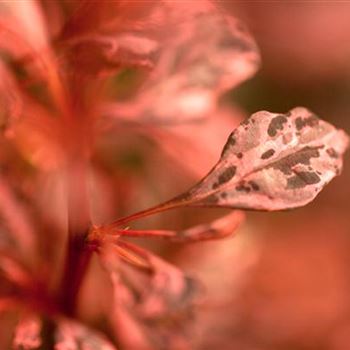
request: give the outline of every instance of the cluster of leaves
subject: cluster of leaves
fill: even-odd
[[[70,349],[116,349],[115,345],[99,332],[93,333],[79,321],[77,310],[78,295],[92,256],[96,255],[108,274],[113,291],[111,311],[106,317],[114,330],[109,333],[118,347],[127,349],[184,348],[189,346],[185,320],[190,318],[193,306],[202,290],[198,282],[175,267],[124,238],[141,237],[160,238],[183,243],[222,238],[233,234],[245,216],[237,209],[280,210],[298,207],[309,203],[342,168],[342,156],[347,146],[347,135],[304,108],[296,108],[285,114],[258,112],[240,124],[229,136],[218,162],[204,178],[186,192],[154,207],[102,224],[93,221],[93,200],[99,184],[94,172],[100,163],[99,142],[111,129],[128,128],[151,139],[162,148],[164,137],[171,139],[170,147],[185,140],[203,155],[184,148],[183,154],[172,156],[182,167],[191,168],[192,157],[206,158],[207,134],[197,138],[195,133],[222,113],[217,100],[223,93],[253,75],[259,66],[259,54],[254,41],[238,21],[222,12],[210,1],[175,2],[168,0],[140,2],[36,1],[0,3],[1,97],[0,199],[1,233],[1,306],[5,309],[14,308],[20,315],[13,342],[15,349],[53,348],[57,350]],[[127,226],[134,220],[172,209],[203,206],[233,208],[233,212],[212,222],[181,230],[137,230]],[[109,88],[117,78],[131,70],[137,72],[140,82],[135,93],[119,99],[110,96]],[[189,128],[179,131],[178,124]]]

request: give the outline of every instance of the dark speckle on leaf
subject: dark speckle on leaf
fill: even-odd
[[[244,192],[249,193],[251,190],[250,186],[248,186],[243,182],[242,182],[237,186],[235,187],[236,191],[240,192]]]
[[[304,125],[303,121],[301,117],[298,117],[295,121],[295,123],[297,130],[301,130],[302,129]]]
[[[332,158],[336,158],[335,159],[339,158],[339,157],[338,153],[333,149],[335,148],[328,148],[326,151],[328,155]]]
[[[236,140],[234,136],[234,131],[229,137],[222,151],[221,156],[222,156],[228,152],[230,148],[236,144]]]
[[[200,291],[200,286],[197,281],[192,278],[188,276],[185,276],[185,284],[181,297],[178,301],[179,305],[181,305],[188,302],[188,300],[190,300],[197,296]]]
[[[251,118],[248,118],[244,119],[241,123],[241,125],[248,126],[250,122]]]
[[[304,118],[298,117],[295,121],[295,123],[297,130],[300,130],[306,126],[310,126],[311,127],[315,126],[319,123],[319,119],[315,115],[311,115],[310,117]]]
[[[285,174],[289,175],[292,174],[292,169],[295,165],[299,164],[310,165],[310,159],[313,158],[317,158],[321,155],[319,153],[318,148],[305,147],[296,153],[290,155],[280,160],[272,165],[272,167],[279,170]]]
[[[215,194],[211,194],[213,195],[208,196],[205,201],[205,202],[209,204],[209,205],[218,203],[219,201],[219,197]]]
[[[231,48],[242,52],[253,51],[254,49],[254,47],[248,42],[243,38],[232,36],[228,36],[230,37],[225,37],[220,43],[221,47],[226,48],[226,47],[231,49]]]
[[[287,189],[295,189],[302,188],[308,185],[315,184],[321,181],[321,178],[314,172],[297,172],[296,175],[291,177],[287,179]]]
[[[232,179],[236,172],[236,166],[231,166],[226,169],[218,176],[218,180],[213,185],[213,189],[217,189],[216,188]]]
[[[275,150],[274,149],[270,149],[268,150],[261,155],[261,159],[267,159],[273,156],[275,152]]]
[[[268,128],[267,132],[270,137],[276,136],[278,130],[283,130],[283,126],[287,121],[287,117],[283,115],[278,115],[272,119],[268,127]]]
[[[259,186],[256,182],[252,181],[249,181],[248,183],[254,191],[259,191],[260,187]]]
[[[235,174],[236,172],[236,166],[231,166],[224,170],[224,171],[218,178],[220,184],[228,182]]]
[[[221,194],[221,198],[226,199],[227,197],[227,193],[226,192],[222,192]]]
[[[236,154],[237,158],[241,159],[242,157],[243,159],[243,154],[244,153],[240,152]]]

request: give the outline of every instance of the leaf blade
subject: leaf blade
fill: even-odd
[[[217,206],[234,208],[264,210],[279,210],[295,208],[306,204],[313,200],[326,184],[342,171],[342,156],[348,145],[348,137],[345,132],[320,119],[305,108],[298,107],[283,115],[264,111],[256,113],[238,127],[230,136],[223,150],[220,160],[208,175],[197,185],[188,192],[182,196],[188,204]]]

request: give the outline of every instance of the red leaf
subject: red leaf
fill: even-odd
[[[19,261],[14,257],[10,255],[7,251],[0,251],[0,275],[12,284],[17,287],[25,289],[25,288],[29,288],[34,285],[33,277],[23,265],[23,263]],[[4,281],[1,283],[5,285]]]
[[[24,2],[0,2],[0,47],[4,50],[9,52],[16,57],[22,56],[28,54],[33,55],[33,48],[37,53],[48,46],[48,39],[42,12],[38,3],[32,0],[28,0]]]
[[[29,252],[32,254],[36,254],[36,241],[32,223],[25,209],[26,209],[17,199],[15,195],[6,180],[0,176],[0,214],[3,221],[10,232],[9,237],[15,244],[23,254]]]
[[[8,69],[0,62],[0,94],[0,106],[1,110],[0,115],[0,130],[8,128],[9,124],[15,120],[21,115],[23,106],[20,96],[19,90],[14,78]]]
[[[43,12],[38,2],[33,0],[25,1],[6,1],[0,3],[0,45],[1,53],[9,58],[19,64],[20,72],[30,73],[30,79],[37,80],[35,81],[44,79],[45,88],[47,88],[56,102],[62,103],[62,90],[60,86],[56,62],[50,47],[50,44]]]

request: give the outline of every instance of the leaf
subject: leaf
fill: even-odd
[[[124,236],[137,237],[143,237],[165,238],[168,240],[178,242],[193,242],[220,239],[234,234],[241,223],[244,219],[244,214],[240,211],[235,211],[208,224],[203,224],[192,227],[191,228],[179,231],[163,230],[131,230],[133,229],[118,230],[114,233]]]
[[[19,322],[16,327],[14,336],[13,345],[14,350],[28,350],[37,349],[42,345],[41,333],[42,323],[39,317],[35,315],[24,315]]]
[[[145,85],[145,92],[143,96],[147,117],[151,119],[170,120],[172,121],[201,118],[215,111],[218,96],[224,91],[234,87],[254,74],[259,66],[259,55],[255,43],[247,33],[241,31],[239,23],[232,17],[225,16],[214,10],[207,13],[199,13],[187,21],[180,23],[177,35],[171,38],[162,55],[150,83]]]
[[[196,280],[186,275],[180,270],[149,252],[132,244],[118,240],[114,241],[118,248],[122,248],[129,253],[118,256],[125,264],[117,263],[116,251],[119,255],[119,250],[114,251],[109,241],[100,251],[101,262],[110,275],[114,290],[114,314],[118,336],[128,347],[155,348],[149,344],[159,344],[159,348],[179,348],[173,344],[188,343],[187,324],[202,289]],[[119,333],[128,326],[134,337],[130,337]],[[144,261],[142,265],[133,262],[137,260]],[[130,255],[135,257],[130,259]]]
[[[153,58],[158,50],[158,43],[151,39],[145,37],[128,34],[121,34],[112,36],[93,35],[69,41],[66,45],[66,53],[75,71],[79,71],[91,76],[111,74],[115,73],[118,69],[133,67],[138,67],[150,69],[154,66]]]
[[[281,210],[299,207],[311,202],[316,196],[336,175],[340,174],[342,167],[342,156],[348,146],[348,137],[345,132],[320,119],[307,109],[298,106],[285,114],[280,114],[263,111],[256,113],[239,125],[237,129],[232,132],[223,150],[219,161],[209,173],[196,185],[188,191],[164,203],[118,220],[105,227],[116,228],[131,221],[167,210],[185,206],[207,206],[262,210]]]
[[[116,350],[116,347],[101,334],[97,331],[93,331],[89,328],[77,322],[67,319],[60,319],[57,324],[56,341],[55,345],[54,350]]]
[[[35,283],[33,280],[33,276],[29,273],[28,269],[24,267],[23,262],[19,261],[16,257],[12,256],[7,250],[2,250],[4,251],[0,251],[0,276],[4,278],[4,279],[14,286],[18,288],[18,287],[23,289],[30,288]],[[6,285],[3,280],[1,284]]]
[[[113,312],[110,315],[111,322],[115,331],[118,342],[122,347],[124,349],[137,349],[150,350],[154,348],[146,335],[144,325],[135,318],[130,311],[134,305],[134,297],[131,292],[120,279],[118,273],[112,273],[111,278],[113,282],[114,296]]]
[[[26,207],[18,201],[13,190],[8,182],[0,172],[0,218],[9,231],[9,239],[13,241],[14,245],[24,254],[29,252],[35,255],[36,247],[36,242],[35,233],[33,229],[33,225],[26,211]]]
[[[82,324],[65,318],[59,318],[57,321],[57,325],[55,337],[56,339],[54,350],[117,350],[102,334],[93,331]],[[27,314],[19,322],[15,330],[15,334],[13,344],[14,350],[30,350],[38,349],[42,344],[41,331],[42,333],[42,322],[39,316]]]
[[[348,137],[343,130],[338,130],[330,124],[321,120],[307,109],[298,107],[285,114],[279,114],[262,111],[254,114],[237,128],[230,136],[223,150],[220,160],[210,173],[198,184],[176,200],[185,204],[206,205],[263,210],[280,210],[302,206],[312,201],[321,190],[332,178],[340,173],[342,168],[342,155],[348,146]]]
[[[159,39],[159,56],[154,70],[140,92],[136,102],[107,104],[102,110],[102,114],[128,120],[140,121],[140,114],[143,122],[160,123],[177,123],[190,120],[200,119],[207,116],[216,110],[218,96],[252,76],[258,68],[260,61],[258,50],[255,43],[249,34],[235,18],[223,14],[210,2],[204,1],[199,4],[194,1],[186,2],[186,8],[179,2],[174,3],[165,1],[162,26],[168,32],[167,28],[171,28],[171,35],[167,34]],[[193,5],[192,11],[188,9]],[[166,27],[163,22],[167,23]]]
[[[148,288],[144,288],[144,284],[137,286],[137,284],[133,286],[138,289],[140,305],[138,309],[143,309],[142,314],[156,315],[160,316],[171,312],[179,312],[179,308],[186,307],[193,302],[193,297],[197,294],[199,287],[196,281],[190,277],[185,275],[182,271],[149,252],[130,243],[118,240],[117,245],[125,249],[135,256],[144,261],[145,267],[147,265],[149,278],[148,283]],[[129,258],[125,262],[130,263]],[[120,256],[123,260],[125,256]],[[139,283],[135,280],[133,283]]]
[[[23,79],[23,73],[30,74],[30,80],[36,81],[44,79],[42,82],[46,88],[48,87],[55,95],[59,92],[57,86],[58,82],[56,61],[51,50],[44,14],[40,5],[36,0],[28,0],[26,1],[0,1],[0,54],[1,58],[14,63],[19,70],[17,72]]]
[[[139,30],[145,26],[145,20],[150,17],[155,5],[160,3],[155,0],[150,0],[146,2],[131,2],[127,0],[119,0],[114,2],[103,2],[101,3],[81,1],[77,2],[71,1],[68,8],[65,6],[64,10],[69,10],[68,16],[64,22],[64,26],[61,31],[60,37],[64,39],[74,38],[85,36],[90,33],[123,32],[127,30]]]
[[[13,121],[17,119],[21,115],[23,107],[18,87],[16,84],[15,80],[11,73],[4,64],[0,60],[0,130],[6,130]]]
[[[152,0],[146,3],[138,2],[117,1],[110,3],[84,2],[76,9],[63,28],[58,41],[58,47],[64,51],[75,72],[79,72],[92,77],[114,73],[119,70],[126,67],[134,67],[153,68],[160,43],[151,35],[150,31],[157,26],[157,21],[151,20],[160,5]]]
[[[31,55],[33,48],[36,51],[40,51],[48,45],[48,39],[43,14],[39,5],[35,0],[28,0],[23,2],[9,1],[0,2],[0,45],[1,49],[11,52],[15,57],[30,53]]]

